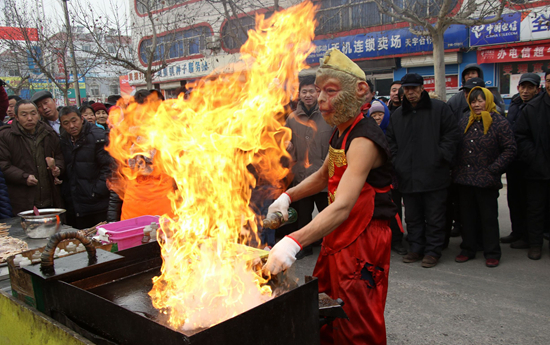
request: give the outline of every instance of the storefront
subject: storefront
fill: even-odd
[[[427,76],[433,76],[433,45],[430,37],[413,35],[407,27],[367,33],[315,40],[316,50],[305,61],[311,65],[317,65],[328,49],[337,48],[358,64],[365,72],[368,79],[372,81],[379,96],[388,96],[391,83],[410,71]],[[462,25],[453,25],[444,33],[446,73],[449,79],[448,86],[450,91],[458,90],[458,65],[461,61],[461,55],[460,50],[468,46],[468,29]],[[398,65],[400,57],[401,66]]]
[[[502,20],[492,25],[478,26],[471,29],[471,45],[486,45],[478,47],[477,56],[477,63],[483,66],[492,64],[497,72],[497,85],[502,96],[509,104],[509,100],[517,91],[518,82],[522,74],[530,72],[539,74],[544,84],[544,73],[550,66],[550,32],[549,27],[550,9],[544,8],[538,8],[527,12],[508,15]]]

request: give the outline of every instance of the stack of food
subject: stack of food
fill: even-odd
[[[28,247],[27,243],[19,239],[15,238],[9,236],[9,230],[11,226],[4,223],[0,223],[0,263],[5,263],[8,257],[26,251]]]

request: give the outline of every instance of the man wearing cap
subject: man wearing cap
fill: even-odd
[[[468,95],[471,90],[472,89],[477,86],[486,87],[486,85],[483,79],[477,77],[469,78],[463,85],[459,90],[460,92],[454,95],[447,103],[455,116],[458,123],[462,117],[470,115],[470,109],[467,100]]]
[[[507,198],[510,216],[512,232],[507,236],[501,238],[501,243],[510,243],[510,247],[516,249],[526,249],[530,247],[528,239],[525,214],[526,214],[525,204],[526,198],[523,173],[525,168],[518,155],[515,161],[509,165],[506,172],[507,186]],[[534,73],[525,73],[520,78],[518,85],[518,93],[512,97],[511,103],[506,117],[513,129],[516,123],[527,103],[531,101],[539,95],[540,91],[540,83],[541,79],[539,75]]]
[[[59,116],[56,103],[54,99],[52,94],[48,91],[38,91],[31,97],[31,101],[35,103],[37,107],[39,113],[43,118],[45,123],[49,125],[60,136],[60,123]]]
[[[292,130],[292,137],[289,151],[295,163],[292,167],[293,179],[292,186],[297,185],[321,167],[328,153],[328,147],[333,128],[325,122],[317,104],[318,94],[315,85],[315,75],[301,77],[299,88],[299,101],[296,109],[287,119],[286,126]],[[291,205],[298,213],[297,221],[282,228],[287,234],[296,231],[308,224],[312,219],[312,213],[316,204],[319,213],[328,206],[327,189],[319,193],[295,202]],[[312,246],[307,246],[297,256],[298,260],[313,253]]]
[[[527,101],[515,123],[515,134],[518,147],[518,158],[522,164],[524,185],[522,186],[526,196],[525,201],[525,230],[527,234],[529,248],[528,257],[533,260],[539,260],[542,254],[543,236],[545,221],[545,216],[548,211],[550,192],[550,144],[550,136],[550,94],[545,92]],[[538,89],[540,82],[540,77],[532,72],[520,77],[520,97],[527,99],[529,92],[524,89]],[[550,74],[547,70],[546,75]]]
[[[465,111],[467,111],[469,116],[469,106],[466,100],[468,94],[465,90],[465,96],[460,92],[452,96],[447,103],[451,109],[457,119],[457,123],[461,119]],[[462,73],[462,82],[463,88],[460,89],[461,92],[466,86],[467,81],[473,78],[478,78],[483,81],[484,76],[483,71],[479,65],[474,63],[466,65]],[[469,89],[468,92],[474,87],[468,84]],[[485,83],[482,85],[474,85],[485,87]]]
[[[294,263],[296,254],[303,245],[308,245],[323,238],[322,248],[313,275],[319,278],[319,291],[327,293],[332,299],[340,298],[345,302],[344,309],[350,320],[338,319],[331,324],[323,326],[321,330],[322,344],[386,344],[386,336],[384,315],[389,269],[391,237],[388,220],[395,216],[396,208],[391,199],[390,187],[392,170],[389,147],[382,131],[372,118],[364,118],[361,110],[369,91],[364,72],[346,56],[336,49],[330,49],[322,59],[315,82],[319,93],[318,104],[323,117],[328,124],[336,127],[330,140],[329,153],[321,168],[299,184],[283,193],[269,208],[269,212],[281,212],[287,219],[289,203],[317,193],[328,187],[329,205],[307,225],[284,238],[273,247],[264,269],[274,274],[286,269]]]
[[[459,138],[458,124],[449,107],[442,101],[431,99],[423,87],[423,77],[415,73],[409,73],[402,78],[404,93],[403,105],[392,114],[386,134],[390,145],[398,182],[398,187],[403,196],[409,243],[409,253],[403,258],[403,262],[410,263],[422,260],[422,267],[429,268],[437,265],[445,240],[445,219],[447,191],[451,181],[450,174],[450,165],[454,155]]]

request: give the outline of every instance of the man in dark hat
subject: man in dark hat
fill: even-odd
[[[501,238],[501,243],[510,243],[511,248],[516,249],[526,249],[530,247],[528,238],[528,234],[526,220],[526,207],[525,209],[527,195],[525,193],[524,176],[525,164],[520,161],[520,155],[518,155],[515,161],[509,165],[506,172],[507,184],[507,197],[511,223],[512,232],[507,236]],[[540,85],[541,79],[539,75],[534,73],[525,73],[520,78],[518,85],[518,93],[513,96],[510,105],[507,117],[506,117],[513,129],[515,129],[515,125],[527,104],[537,97],[540,93]]]
[[[444,102],[430,98],[423,86],[423,77],[415,73],[408,73],[401,79],[404,92],[403,104],[392,115],[386,132],[398,181],[398,187],[402,194],[405,205],[405,218],[407,225],[409,248],[409,253],[403,258],[403,262],[410,263],[422,260],[422,267],[429,268],[437,265],[445,240],[445,220],[447,189],[451,183],[450,166],[460,135],[457,122],[450,109]]]
[[[477,86],[486,87],[486,85],[483,79],[478,77],[469,78],[469,79],[463,83],[463,86],[459,90],[460,92],[454,95],[447,103],[451,109],[457,120],[457,124],[466,113],[469,117],[470,109],[467,101],[467,97],[471,89]]]
[[[60,133],[60,124],[59,115],[56,103],[54,99],[52,94],[48,91],[39,91],[34,94],[31,98],[31,100],[36,106],[40,115],[49,126],[53,128],[55,132],[59,135]]]
[[[528,231],[528,242],[529,246],[528,257],[533,260],[541,259],[545,221],[545,217],[548,212],[550,189],[550,143],[548,139],[550,135],[550,93],[544,92],[527,102],[515,124],[515,132],[518,148],[518,156],[523,164],[524,191],[527,196],[525,200],[525,206],[526,214],[524,231]],[[529,73],[526,77],[525,73],[520,79],[520,96],[523,92],[521,85],[530,86],[526,82],[534,84],[541,81],[537,74]],[[545,79],[550,76],[550,70],[546,71]]]

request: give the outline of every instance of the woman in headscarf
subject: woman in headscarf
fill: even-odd
[[[463,117],[459,123],[459,128],[463,134],[458,147],[455,164],[452,174],[454,183],[459,184],[459,191],[462,226],[462,236],[461,253],[455,258],[456,262],[462,263],[474,258],[477,250],[477,238],[482,237],[483,249],[487,267],[495,267],[499,265],[501,254],[499,241],[498,204],[499,189],[503,187],[501,181],[502,174],[515,157],[517,149],[513,133],[507,120],[497,112],[492,93],[487,88],[475,87],[470,92],[467,99],[470,107],[470,117]]]

